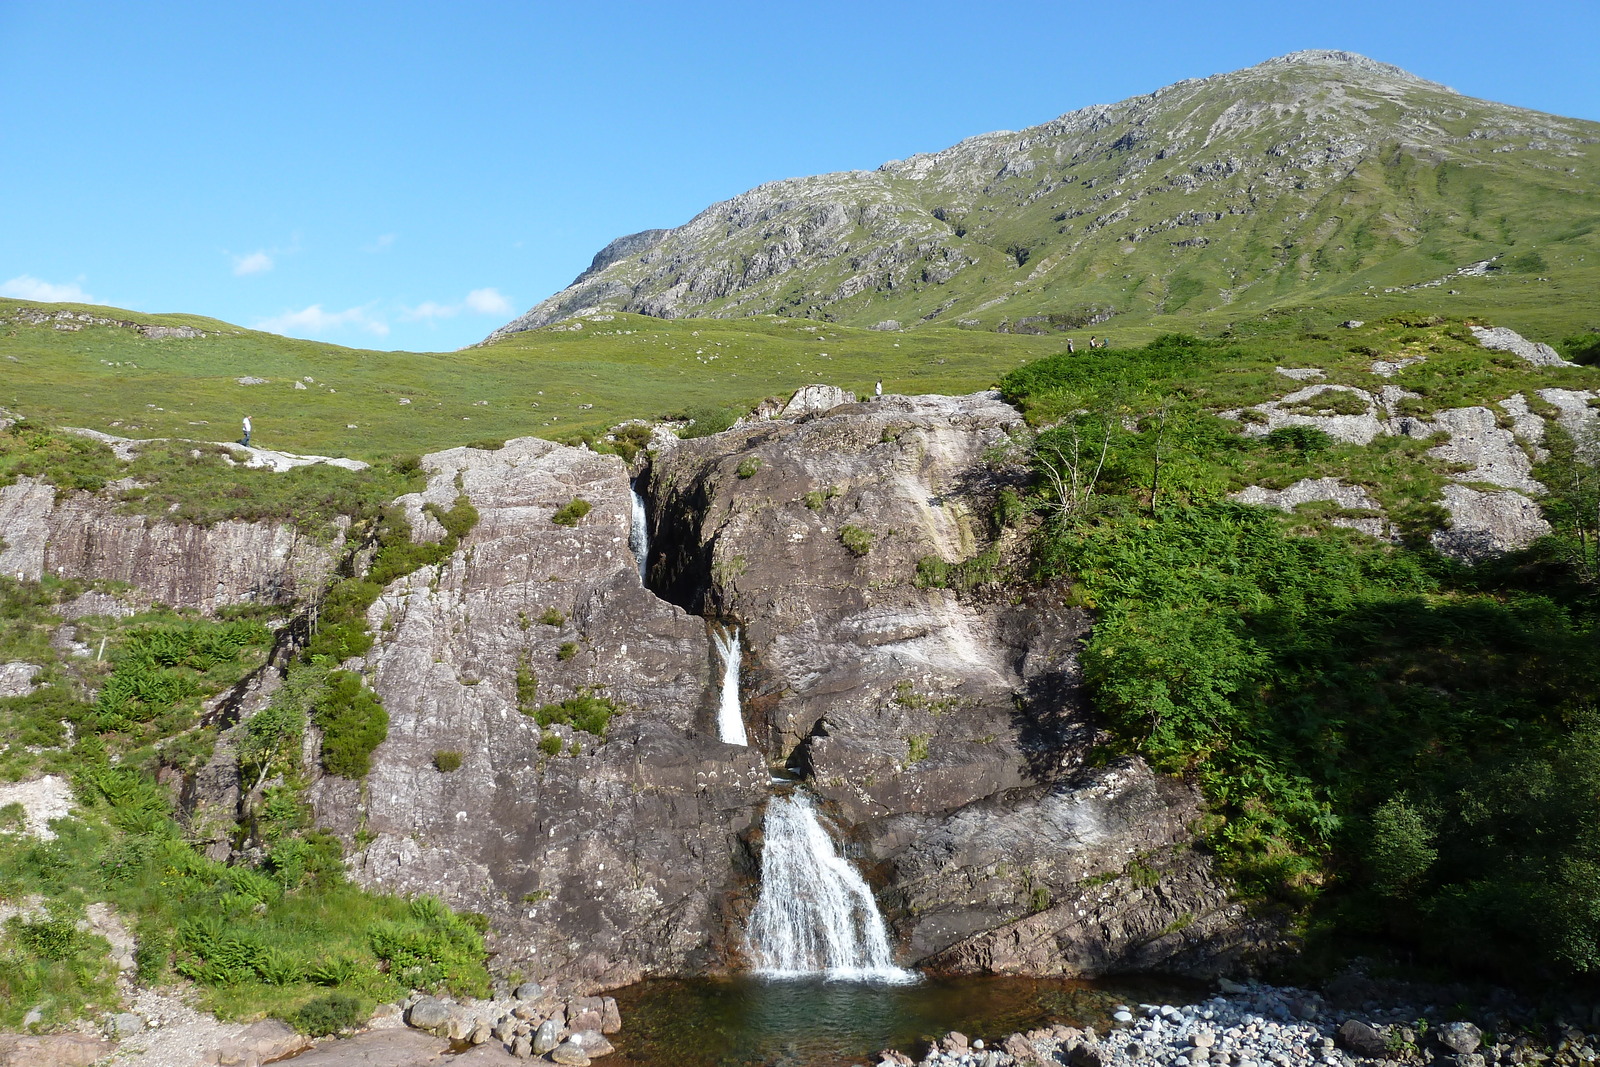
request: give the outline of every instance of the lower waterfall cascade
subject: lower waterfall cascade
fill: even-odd
[[[726,630],[718,628],[712,630],[712,638],[723,660],[724,666],[718,707],[717,728],[720,741],[747,747],[749,743],[740,700],[740,663],[742,651],[738,630],[729,626]]]
[[[767,806],[761,866],[761,891],[747,930],[748,949],[758,975],[771,978],[825,977],[831,979],[901,984],[918,981],[918,974],[894,965],[886,926],[867,883],[851,862],[839,852],[808,797],[797,791],[775,794]]]

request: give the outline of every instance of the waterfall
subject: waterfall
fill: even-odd
[[[820,976],[838,979],[902,983],[916,981],[916,974],[893,965],[886,927],[865,879],[837,850],[807,796],[797,793],[773,796],[766,810],[760,896],[750,920],[748,943],[758,973],[777,978]]]
[[[712,629],[712,638],[724,661],[724,669],[719,703],[717,725],[719,738],[724,742],[748,747],[748,738],[744,722],[740,700],[740,672],[741,646],[737,629]]]
[[[648,570],[649,538],[644,501],[635,484],[630,484],[632,498],[631,523],[629,546],[636,558],[642,584],[648,588],[647,574]]]

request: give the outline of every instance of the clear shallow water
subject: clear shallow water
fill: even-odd
[[[1174,1002],[1175,998],[1191,998],[1200,987],[1135,982],[1107,983],[984,977],[929,979],[908,986],[805,979],[769,980],[745,976],[727,979],[653,980],[615,991],[625,1026],[614,1038],[618,1054],[605,1060],[608,1067],[839,1067],[876,1061],[876,1052],[890,1046],[920,1057],[930,1041],[953,1029],[975,1037],[994,1039],[1050,1023],[1104,1027],[1114,1004],[1131,1002]]]

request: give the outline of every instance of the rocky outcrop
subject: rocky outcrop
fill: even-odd
[[[318,818],[351,838],[359,828],[368,842],[352,860],[354,874],[366,884],[407,892],[431,892],[492,918],[501,962],[540,978],[557,973],[580,986],[618,986],[646,974],[715,969],[725,899],[740,879],[738,835],[750,826],[767,785],[759,753],[721,744],[710,730],[711,650],[703,622],[644,590],[628,546],[631,500],[627,470],[617,458],[522,438],[493,453],[465,447],[426,457],[429,489],[404,503],[418,515],[423,501],[468,497],[481,517],[452,558],[395,582],[374,605],[368,620],[380,640],[363,664],[390,717],[388,740],[374,752],[372,773],[362,785],[326,778],[313,791]],[[532,714],[539,706],[587,696],[611,700],[618,709],[602,739],[566,725],[540,726]],[[555,523],[555,513],[580,498],[592,509],[572,526]],[[460,754],[459,769],[439,771],[441,751]]]
[[[450,559],[394,582],[368,614],[378,643],[357,667],[384,699],[391,726],[363,784],[325,777],[312,790],[318,820],[361,846],[350,867],[365,885],[433,894],[490,917],[500,964],[581,989],[616,986],[648,974],[698,973],[742,966],[742,920],[754,902],[769,763],[784,763],[825,803],[857,861],[873,875],[910,960],[943,952],[1030,913],[1015,873],[995,874],[994,846],[1032,839],[1039,883],[1052,897],[1147,850],[1169,848],[1194,810],[1194,793],[1129,762],[1115,780],[1073,778],[1094,735],[1077,690],[1076,646],[1088,618],[1055,595],[989,599],[915,584],[918,562],[930,555],[958,565],[992,541],[986,503],[1015,471],[987,459],[1022,423],[994,396],[849,398],[814,392],[797,418],[763,420],[659,449],[644,479],[654,541],[646,590],[628,546],[631,497],[627,470],[617,458],[524,438],[493,452],[462,448],[426,457],[428,489],[402,501],[422,538],[444,534],[423,507],[467,497],[481,517]],[[1222,890],[1205,863],[1187,860],[1155,918],[1147,894],[1103,903],[1100,919],[1139,930],[1172,922],[1171,907],[1208,917],[1196,934],[1220,931]],[[742,630],[748,748],[716,740],[717,661],[702,615]],[[617,708],[602,738],[561,723],[540,706],[602,696]],[[1107,832],[1090,843],[1062,835],[1099,818]],[[554,521],[581,498],[591,510],[568,526]],[[1106,958],[1135,959],[1131,936]],[[1198,955],[1137,949],[1170,962]],[[1115,965],[1084,956],[1084,973]],[[979,900],[973,885],[1007,884]]]
[[[1472,326],[1471,330],[1481,346],[1491,350],[1509,352],[1535,366],[1572,367],[1577,365],[1566,361],[1549,345],[1528,340],[1509,328]]]
[[[1431,535],[1430,541],[1443,554],[1465,561],[1477,561],[1526,547],[1539,537],[1549,534],[1552,530],[1536,502],[1516,491],[1486,492],[1459,485],[1446,485],[1441,503],[1449,517],[1447,526]]]
[[[26,696],[34,692],[37,688],[34,681],[42,669],[39,665],[22,662],[0,663],[0,698]]]
[[[1241,957],[1266,951],[1271,943],[1270,925],[1254,929],[1213,873],[1210,858],[1193,850],[1189,824],[1202,813],[1197,795],[1183,783],[1155,776],[1140,760],[1129,759],[1037,786],[1003,792],[916,831],[917,818],[907,817],[886,823],[880,832],[888,839],[911,838],[892,853],[889,878],[913,952],[937,971],[1079,976],[1159,970],[1214,974],[1238,965]]]
[[[1230,499],[1243,503],[1270,507],[1291,513],[1302,504],[1327,501],[1342,509],[1373,512],[1371,516],[1334,515],[1326,520],[1332,525],[1353,529],[1373,537],[1390,539],[1394,536],[1392,526],[1383,515],[1383,508],[1364,487],[1345,484],[1334,478],[1311,479],[1307,477],[1281,490],[1252,486],[1230,495]]]
[[[882,397],[683,443],[656,459],[651,479],[659,543],[658,585],[684,603],[742,628],[746,653],[744,706],[753,743],[803,777],[855,839],[910,961],[932,958],[956,970],[989,967],[956,946],[1028,915],[1036,895],[1066,895],[1085,879],[1122,868],[1130,855],[1184,843],[1197,800],[1188,786],[1158,781],[1136,760],[1107,778],[1073,777],[1094,736],[1078,687],[1076,648],[1089,619],[1053,594],[995,600],[917,585],[918,562],[932,556],[957,565],[990,544],[989,503],[1014,472],[985,458],[1021,426],[1015,412],[989,394],[964,397]],[[1097,913],[1104,924],[1146,931],[1176,920],[1178,913],[1207,916],[1193,936],[1220,937],[1237,919],[1206,862],[1196,860],[1175,879],[1158,916],[1148,895],[1110,898]],[[1149,950],[1133,935],[1091,952],[1087,933],[1078,943],[1063,935],[1053,973],[1098,973],[1149,959],[1180,968],[1178,949]],[[992,964],[999,971],[1045,967],[1019,957]]]
[[[0,490],[0,574],[33,581],[47,574],[57,577],[127,582],[153,601],[210,612],[225,605],[248,602],[286,604],[318,588],[335,567],[334,547],[285,523],[222,522],[210,527],[150,520],[143,516],[119,513],[113,504],[86,492],[61,495],[55,487],[41,480],[24,477]]]

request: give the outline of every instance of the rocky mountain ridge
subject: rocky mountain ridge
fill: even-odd
[[[1572,193],[1596,191],[1600,125],[1468,98],[1384,63],[1346,52],[1313,50],[1292,53],[1240,71],[1181,82],[1119,103],[1086,107],[1027,130],[979,135],[950,148],[858,171],[770,182],[710,208],[676,229],[647,231],[613,241],[574,283],[492,334],[490,340],[594,311],[633,311],[663,317],[775,314],[814,317],[858,326],[957,320],[987,326],[1080,325],[1106,313],[1147,316],[1239,304],[1262,307],[1295,290],[1307,297],[1362,290],[1392,275],[1412,282],[1535,242],[1541,230],[1569,230],[1578,223]]]

